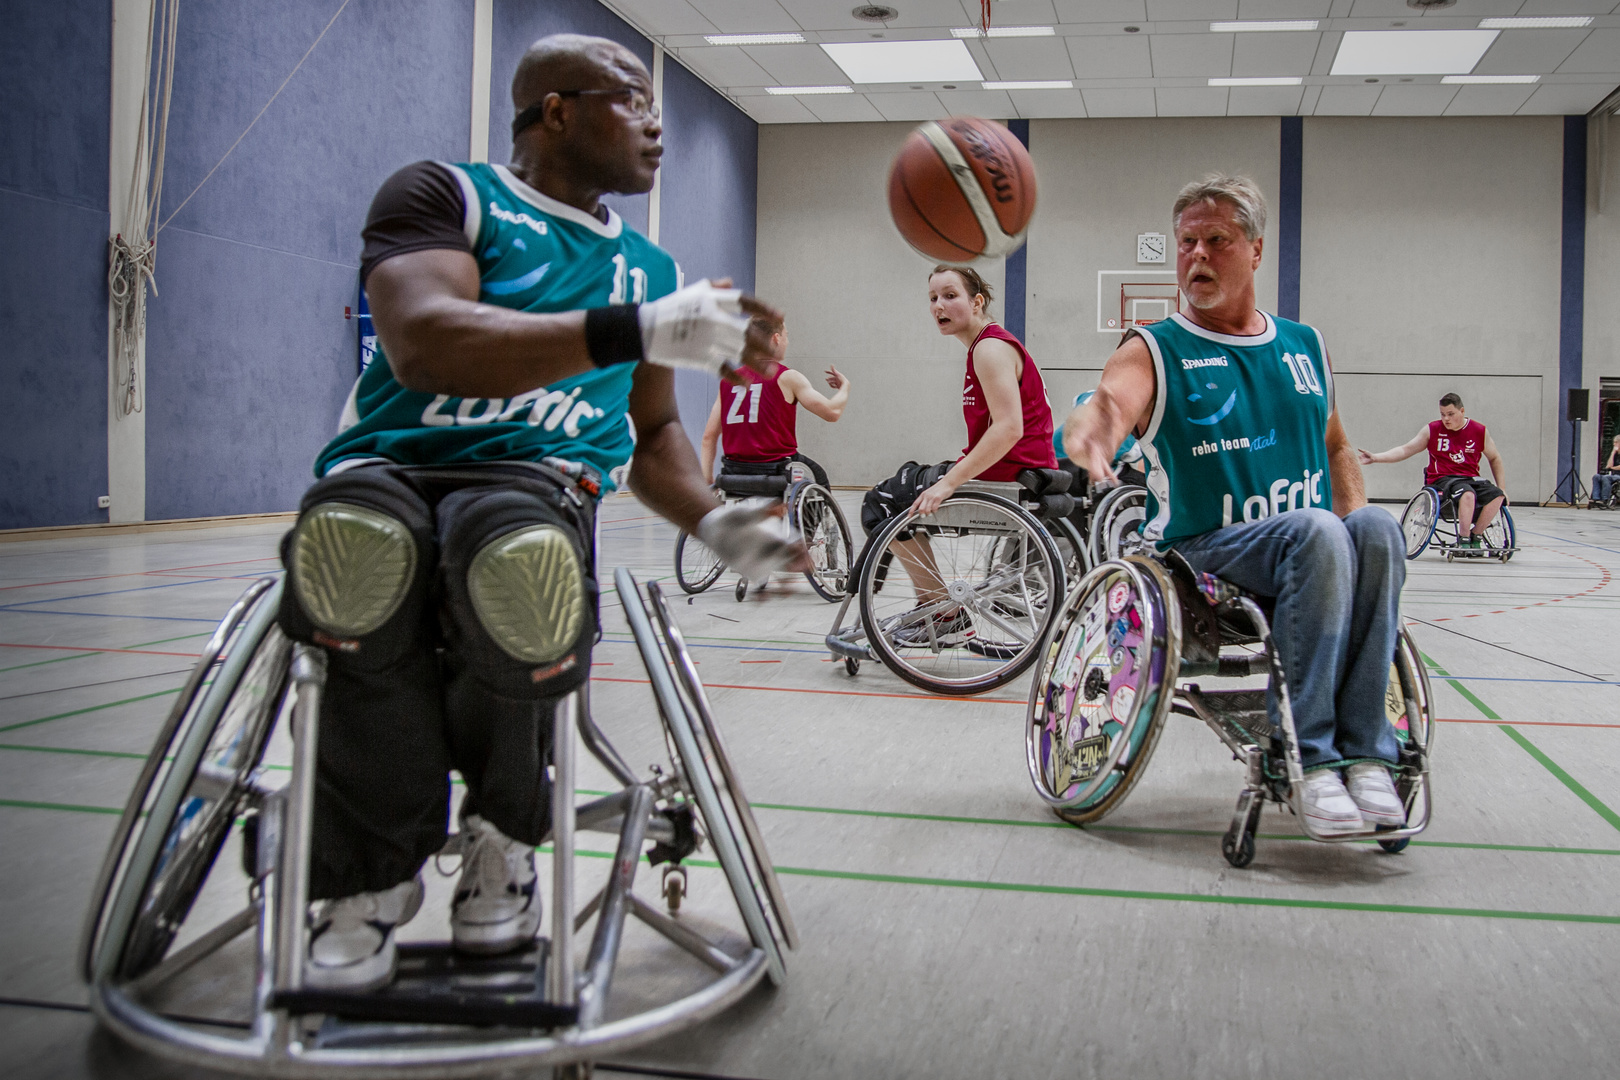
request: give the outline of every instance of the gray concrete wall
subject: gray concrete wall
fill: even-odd
[[[1590,162],[1586,260],[1586,300],[1584,312],[1583,386],[1592,390],[1593,420],[1597,420],[1599,380],[1620,378],[1620,306],[1614,299],[1620,296],[1620,122],[1609,118],[1590,120],[1589,157]],[[1598,423],[1583,425],[1581,456],[1585,484],[1590,482],[1590,475],[1607,456],[1609,445],[1598,446]]]

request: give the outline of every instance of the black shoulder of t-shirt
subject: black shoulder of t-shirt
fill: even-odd
[[[399,169],[382,184],[372,202],[362,234],[364,242],[361,266],[362,287],[375,266],[392,256],[425,249],[442,248],[472,251],[464,230],[465,202],[461,185],[445,166],[435,161],[421,161]]]

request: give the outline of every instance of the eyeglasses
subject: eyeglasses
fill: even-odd
[[[647,91],[630,85],[610,88],[555,91],[559,97],[602,96],[622,97],[630,112],[639,119],[657,121],[661,116],[661,110]],[[543,113],[544,103],[540,102],[523,110],[514,118],[512,129],[514,137],[529,126],[539,121]]]

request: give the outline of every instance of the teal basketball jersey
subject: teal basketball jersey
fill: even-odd
[[[343,460],[383,459],[400,464],[445,464],[507,460],[538,461],[549,456],[588,463],[603,475],[605,490],[612,490],[614,470],[628,462],[635,445],[627,411],[635,364],[618,364],[577,375],[506,399],[461,398],[407,390],[395,381],[380,342],[373,361],[358,378],[345,407],[338,434],[316,458],[315,475],[324,476]],[[480,302],[534,313],[553,313],[658,299],[678,289],[679,271],[671,256],[625,224],[611,209],[605,222],[536,191],[499,164],[444,165],[460,185],[465,206],[464,230],[480,271]]]
[[[1158,384],[1154,410],[1141,444],[1147,464],[1148,502],[1144,535],[1166,551],[1173,543],[1235,523],[1255,521],[1297,508],[1332,508],[1331,479],[1325,442],[1327,422],[1334,406],[1333,384],[1322,337],[1315,328],[1264,314],[1266,331],[1254,336],[1227,336],[1203,329],[1178,313],[1163,321],[1136,328],[1151,352]]]

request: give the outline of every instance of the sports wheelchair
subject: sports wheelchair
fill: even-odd
[[[1025,469],[1015,482],[969,481],[932,514],[898,513],[872,533],[855,563],[826,645],[834,658],[843,660],[848,675],[857,675],[862,661],[876,658],[905,681],[931,692],[950,695],[975,695],[1006,684],[1028,668],[1061,603],[1069,576],[1083,573],[1089,563],[1085,543],[1069,519],[1075,504],[1068,491],[1073,475],[1060,469]],[[935,596],[920,595],[903,566],[911,551],[938,585]],[[941,635],[938,624],[944,619],[960,620],[966,628]],[[845,625],[850,606],[858,604],[858,620]]]
[[[1391,664],[1384,709],[1401,749],[1393,777],[1407,814],[1407,826],[1326,837],[1300,812],[1304,776],[1285,677],[1272,638],[1266,604],[1220,579],[1196,572],[1175,552],[1162,557],[1132,556],[1099,564],[1073,589],[1043,644],[1026,715],[1026,757],[1035,790],[1060,818],[1078,826],[1096,823],[1119,806],[1143,774],[1169,713],[1194,717],[1206,723],[1246,769],[1246,780],[1220,848],[1230,865],[1241,868],[1253,861],[1260,810],[1267,799],[1293,811],[1309,838],[1321,841],[1376,840],[1386,852],[1397,852],[1428,825],[1430,814],[1429,762],[1433,739],[1432,694],[1415,646],[1402,628]],[[1273,727],[1267,713],[1267,689],[1206,689],[1187,678],[1239,678],[1264,674],[1277,693],[1281,727]]]
[[[815,481],[806,467],[797,461],[788,461],[778,473],[754,474],[722,473],[714,485],[727,500],[756,497],[782,499],[786,503],[789,523],[802,534],[813,568],[804,574],[813,590],[827,602],[836,602],[843,595],[849,574],[852,550],[847,523],[830,490]],[[674,557],[677,582],[686,594],[699,594],[710,588],[726,569],[722,559],[698,538],[682,529],[676,539]],[[740,578],[735,587],[735,598],[740,602],[746,597],[748,581]]]
[[[553,1077],[588,1077],[591,1061],[690,1027],[738,1002],[764,979],[785,980],[783,949],[797,946],[796,930],[762,839],[681,635],[655,583],[642,592],[624,568],[614,582],[650,680],[673,768],[638,777],[591,719],[587,686],[558,699],[553,739],[550,934],[515,955],[474,958],[454,953],[448,943],[399,945],[399,978],[381,991],[314,990],[305,981],[311,824],[325,652],[287,640],[276,624],[282,581],[255,581],[220,622],[164,725],[122,815],[95,887],[78,960],[96,1017],[124,1040],[170,1059],[242,1074],[293,1077],[459,1077],[551,1067]],[[682,860],[705,845],[712,848],[736,902],[745,933],[717,933],[720,924],[673,917],[686,888]],[[614,978],[630,915],[698,962],[623,997]],[[618,837],[608,882],[581,906],[574,903],[577,830],[605,832]],[[622,788],[576,804],[576,736]],[[650,862],[664,864],[665,912],[632,889],[648,841]],[[291,736],[291,769],[264,763],[278,727]],[[573,938],[595,917],[594,930],[581,958]],[[240,872],[218,857],[230,846],[240,848]],[[251,931],[252,939],[231,964],[232,942]],[[188,1011],[235,1011],[235,1017],[185,1015]],[[251,977],[239,971],[246,951],[254,957]],[[650,964],[637,954],[635,975]]]
[[[1516,532],[1512,516],[1505,500],[1496,517],[1484,530],[1485,548],[1477,549],[1461,546],[1456,500],[1442,494],[1433,486],[1425,486],[1408,502],[1401,516],[1401,526],[1406,542],[1406,556],[1408,560],[1415,559],[1432,545],[1448,563],[1458,557],[1484,557],[1507,563],[1516,551]]]

